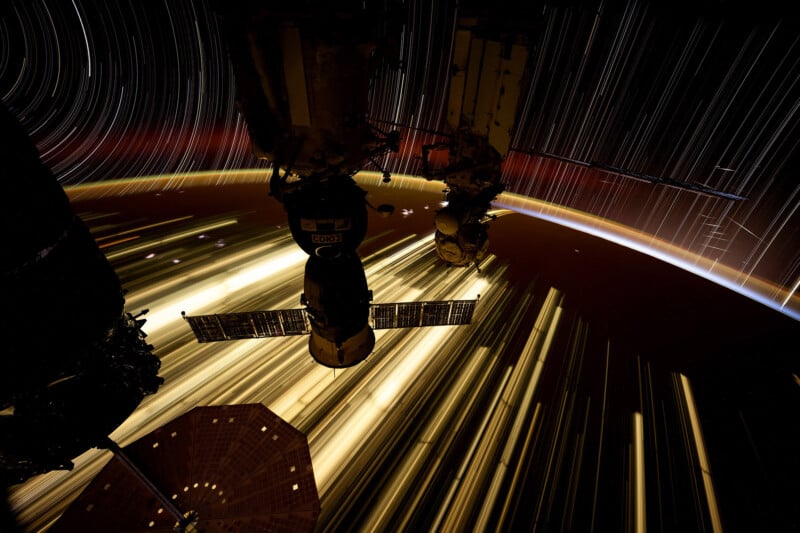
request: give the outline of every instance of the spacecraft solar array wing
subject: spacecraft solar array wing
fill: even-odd
[[[190,316],[183,315],[200,343],[245,339],[304,335],[311,332],[305,309],[286,309],[280,310],[257,311]],[[463,325],[471,323],[474,310],[477,300],[445,300],[441,301],[408,302],[371,304],[371,321],[373,329],[385,329],[423,327],[445,325]]]
[[[310,329],[304,309],[258,311],[222,314],[185,316],[199,343],[230,340],[301,335],[310,334]]]
[[[384,329],[449,325],[465,325],[471,322],[477,300],[448,300],[444,301],[431,301],[373,304],[371,308],[373,329]]]

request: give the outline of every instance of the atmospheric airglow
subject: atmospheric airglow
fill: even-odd
[[[734,281],[740,272],[728,266],[682,249],[672,244],[624,225],[578,211],[553,204],[509,193],[503,193],[493,203],[496,207],[500,207],[586,233],[629,248],[663,261],[704,278],[784,314],[796,320],[800,320],[800,297],[795,293],[795,289],[789,290],[755,278],[751,276],[741,283]]]
[[[735,282],[741,272],[729,266],[679,248],[675,245],[621,224],[579,211],[547,202],[510,193],[502,193],[493,203],[493,207],[498,210],[507,210],[544,220],[589,234],[629,248],[658,259],[709,280],[782,313],[796,320],[800,320],[800,297],[797,293],[800,280],[790,289],[778,286],[750,275],[742,282]],[[269,173],[263,169],[243,169],[206,171],[179,175],[151,176],[77,185],[64,188],[72,200],[99,198],[114,194],[122,185],[127,192],[146,192],[179,188],[198,187],[228,183],[269,183]],[[361,172],[355,176],[359,183],[386,188],[416,188],[428,192],[438,192],[442,188],[440,183],[410,176],[394,176],[389,184],[383,184],[379,172]]]

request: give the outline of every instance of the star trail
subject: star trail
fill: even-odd
[[[797,20],[781,12],[750,13],[710,2],[693,9],[667,10],[648,5],[579,2],[535,5],[518,14],[514,22],[529,30],[533,58],[530,77],[503,177],[508,190],[616,220],[742,271],[741,282],[754,275],[791,288],[800,283],[798,158],[800,91],[800,46]],[[36,141],[44,159],[64,185],[115,178],[261,166],[250,154],[246,128],[236,109],[234,81],[215,17],[207,2],[73,2],[12,1],[3,11],[0,59],[0,93]],[[382,161],[391,172],[417,174],[419,146],[436,138],[428,131],[442,131],[455,7],[447,2],[408,2],[396,67],[383,69],[371,88],[371,120],[397,124],[405,138],[400,153]],[[748,197],[746,201],[732,202],[640,183],[532,155],[542,151],[683,181],[700,183]]]
[[[211,0],[68,0],[11,0],[0,6],[0,98],[23,125],[124,285],[127,310],[150,309],[145,329],[161,360],[164,383],[111,436],[123,446],[197,405],[261,402],[307,435],[322,506],[319,530],[713,531],[798,526],[797,397],[796,337],[800,307],[800,22],[783,11],[742,11],[718,1],[672,10],[640,2],[536,2],[524,9],[502,1],[491,3],[493,17],[527,34],[530,62],[510,151],[501,168],[507,193],[496,198],[489,258],[477,270],[444,268],[434,252],[432,213],[442,199],[442,183],[402,177],[421,175],[421,146],[444,140],[453,37],[460,7],[453,0],[399,2],[402,32],[369,88],[371,124],[401,132],[400,150],[364,165],[367,171],[383,167],[396,177],[390,185],[368,172],[357,175],[374,205],[391,201],[399,210],[388,220],[370,212],[370,232],[359,251],[375,302],[479,298],[473,325],[376,332],[375,350],[363,364],[337,372],[314,363],[304,337],[198,345],[180,315],[298,307],[306,255],[292,240],[283,209],[268,195],[269,163],[252,156],[247,126],[237,107],[233,70]],[[50,472],[11,489],[10,503],[25,531],[45,531],[108,459],[109,452],[92,449],[75,459],[75,470]],[[567,162],[565,157],[701,185],[746,197],[735,201],[647,183]],[[656,264],[669,263],[755,301],[735,310],[730,297],[682,277],[671,283]],[[581,314],[582,293],[597,295],[598,304]],[[630,277],[631,291],[622,290],[615,275]],[[595,236],[620,248],[599,248]]]
[[[123,177],[214,168],[235,168],[255,165],[249,150],[246,129],[235,109],[233,81],[214,17],[203,5],[175,1],[146,6],[139,2],[89,3],[79,1],[66,3],[19,3],[8,6],[3,25],[2,90],[3,100],[14,110],[37,143],[41,156],[64,184]]]

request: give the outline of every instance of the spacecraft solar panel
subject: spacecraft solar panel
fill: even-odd
[[[448,300],[442,301],[407,302],[397,303],[373,304],[371,308],[372,314],[372,329],[383,329],[417,327],[445,325],[461,325],[470,323],[477,300]]]
[[[395,327],[396,307],[397,304],[375,304],[371,306],[373,325],[373,329],[387,329]]]
[[[230,340],[301,335],[310,333],[304,310],[300,309],[260,311],[209,315],[185,316],[199,343]]]
[[[449,324],[454,325],[468,324],[471,323],[475,307],[476,300],[470,300],[466,301],[462,300],[452,301],[452,305],[449,317]]]
[[[402,328],[411,327],[415,327],[420,325],[423,313],[423,307],[421,303],[415,303],[398,303],[396,309],[396,327]]]
[[[450,310],[451,302],[425,302],[424,311],[422,315],[422,321],[421,326],[449,325],[449,320],[448,319]]]

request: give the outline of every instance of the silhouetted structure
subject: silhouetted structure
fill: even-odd
[[[208,532],[313,531],[319,514],[320,505],[306,436],[261,404],[198,406],[123,449],[113,448],[115,455],[55,524],[51,531],[204,531]]]
[[[72,469],[72,458],[100,443],[128,417],[146,395],[154,393],[163,381],[157,375],[160,364],[141,329],[145,320],[124,311],[124,294],[117,275],[97,246],[85,224],[72,212],[67,196],[40,157],[21,125],[5,106],[0,106],[0,159],[2,195],[0,217],[6,232],[0,256],[0,293],[4,304],[0,310],[0,335],[4,344],[0,370],[0,401],[4,410],[0,420],[0,474],[5,485],[21,482],[34,475],[56,469]]]
[[[297,309],[196,316],[185,316],[200,342],[305,334],[310,333],[309,351],[317,362],[335,368],[352,366],[362,361],[372,352],[375,340],[369,317],[372,297],[357,250],[367,232],[367,195],[351,177],[379,154],[398,150],[399,133],[385,133],[366,121],[370,78],[387,58],[403,19],[390,17],[395,1],[382,6],[358,2],[331,3],[312,1],[293,6],[275,2],[215,3],[222,22],[237,82],[237,101],[248,126],[254,155],[273,162],[269,193],[284,205],[294,241],[309,255],[305,272],[305,291],[300,300],[304,308]],[[469,324],[476,301],[472,300],[458,319],[427,312],[428,322],[413,325]],[[376,210],[382,215],[392,214],[393,206],[383,205]],[[421,318],[423,305],[449,304],[453,302],[421,302],[418,311]],[[383,304],[397,309],[413,304]]]

